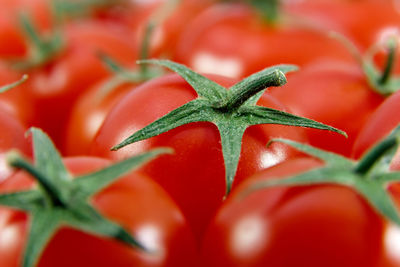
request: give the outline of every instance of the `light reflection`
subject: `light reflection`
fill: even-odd
[[[88,120],[89,127],[85,127],[84,129],[86,130],[86,136],[95,136],[95,135],[99,129],[103,122],[105,118],[106,114],[106,112],[102,111],[96,111],[95,113],[91,114]]]
[[[231,245],[232,247],[232,251],[239,257],[248,257],[258,253],[261,251],[265,243],[268,242],[268,226],[263,219],[258,216],[254,215],[249,217],[248,216],[244,218],[236,225],[233,233]]]
[[[166,257],[166,253],[165,249],[163,245],[163,237],[156,225],[146,224],[139,229],[139,230],[135,232],[135,236],[138,240],[149,252],[145,255],[148,261],[152,261],[155,263],[163,262],[165,257]]]
[[[239,59],[233,58],[218,58],[211,54],[207,53],[199,53],[194,56],[192,61],[192,65],[195,71],[200,72],[207,73],[211,73],[215,74],[234,78],[238,78],[242,75],[243,69],[242,64]]]
[[[285,159],[285,152],[281,151],[280,152],[280,149],[276,150],[268,151],[261,156],[261,166],[264,170],[264,168],[268,168],[277,164],[281,162]]]
[[[387,228],[385,233],[384,236],[384,243],[386,250],[386,252],[390,258],[400,262],[400,227],[390,224]]]
[[[18,238],[20,238],[19,234],[19,230],[17,226],[13,225],[15,226],[10,226],[4,227],[0,234],[0,248],[4,249],[9,248],[15,246],[16,242],[17,242]]]

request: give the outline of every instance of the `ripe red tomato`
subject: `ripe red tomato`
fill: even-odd
[[[200,14],[188,25],[178,40],[176,56],[172,59],[181,62],[199,72],[209,72],[237,78],[244,77],[262,69],[267,65],[287,63],[302,66],[318,58],[332,58],[351,59],[351,55],[341,43],[328,37],[325,31],[320,31],[320,29],[289,22],[270,25],[261,19],[253,9],[246,5],[230,4],[215,4]],[[324,28],[321,22],[318,27]]]
[[[96,54],[102,52],[108,55],[124,65],[132,63],[137,57],[137,50],[127,29],[114,24],[85,21],[69,24],[65,31],[66,46],[59,56],[60,57],[54,59],[43,67],[35,69],[30,72],[30,78],[27,83],[31,87],[32,101],[34,103],[35,117],[31,124],[44,129],[53,139],[57,146],[61,146],[61,141],[63,137],[67,118],[74,102],[78,96],[90,87],[94,83],[106,77],[110,74],[105,65]]]
[[[1,7],[0,14],[0,58],[11,58],[20,57],[26,54],[28,50],[28,44],[27,42],[19,20],[19,17],[22,13],[27,14],[32,18],[34,22],[38,27],[40,31],[45,32],[51,29],[52,24],[51,9],[50,1],[44,0],[1,0],[0,3]]]
[[[90,145],[105,118],[111,109],[126,93],[135,88],[134,84],[127,82],[121,83],[115,87],[111,88],[111,91],[107,92],[103,91],[109,89],[107,86],[112,82],[112,78],[110,79],[106,79],[96,84],[91,88],[83,93],[77,100],[73,107],[67,123],[63,150],[65,154],[69,156],[78,155],[88,155]]]
[[[314,19],[316,23],[322,23],[329,25],[328,30],[334,30],[340,32],[348,37],[358,46],[364,49],[368,48],[377,41],[389,33],[399,33],[400,13],[396,1],[308,1],[301,1],[287,5],[290,13],[299,15]]]
[[[5,92],[0,93],[0,106],[12,116],[19,120],[23,124],[27,126],[34,116],[33,104],[29,95],[30,94],[29,83],[27,86],[26,82]],[[0,86],[5,86],[13,83],[21,79],[21,74],[15,71],[13,71],[5,64],[0,63]]]
[[[356,139],[352,151],[352,156],[357,159],[361,157],[364,152],[365,152],[385,136],[400,123],[400,111],[399,106],[400,96],[400,92],[396,92],[385,100],[374,112],[367,121],[366,121]]]
[[[183,211],[198,239],[201,239],[204,230],[217,208],[222,202],[226,190],[225,181],[225,172],[219,134],[216,127],[212,123],[201,122],[184,125],[155,137],[132,144],[117,151],[110,151],[110,148],[119,143],[135,131],[140,129],[176,108],[196,98],[196,92],[181,78],[175,74],[155,79],[140,86],[128,94],[110,111],[91,146],[92,154],[113,159],[120,159],[154,147],[164,146],[173,147],[175,154],[162,156],[151,162],[141,170],[156,180],[173,198]],[[296,151],[280,144],[275,143],[267,148],[268,141],[273,137],[284,137],[305,141],[302,128],[273,125],[251,126],[244,134],[242,150],[234,185],[238,184],[247,177],[261,169],[275,164],[293,156],[298,155]],[[275,99],[265,94],[257,104],[282,110],[284,107]],[[214,75],[208,77],[223,86],[228,87],[234,84],[234,80]]]
[[[307,157],[290,160],[260,172],[236,188],[218,212],[206,232],[202,249],[202,255],[204,259],[203,266],[269,266],[273,267],[288,266],[311,267],[318,266],[335,267],[339,266],[348,267],[360,266],[367,267],[376,267],[380,259],[382,251],[382,233],[383,223],[380,216],[375,213],[362,198],[353,191],[343,187],[330,185],[286,188],[282,187],[257,191],[244,197],[243,192],[249,186],[258,181],[295,174],[321,166],[321,162]]]
[[[22,124],[14,117],[3,109],[0,104],[0,182],[10,175],[12,171],[7,165],[5,161],[5,156],[8,151],[12,149],[16,149],[26,155],[30,155],[31,154],[28,140],[24,136],[26,130]]]
[[[272,89],[271,94],[291,109],[293,113],[302,116],[313,119],[338,128],[344,131],[348,134],[348,138],[333,134],[316,130],[307,130],[311,145],[348,156],[350,156],[353,143],[360,129],[377,106],[383,101],[383,97],[371,89],[366,80],[365,76],[360,67],[354,64],[328,60],[323,62],[315,62],[288,77],[288,83],[280,88]]]
[[[181,212],[167,194],[153,181],[147,177],[133,172],[110,186],[94,196],[93,203],[100,213],[124,226],[133,235],[147,247],[158,252],[148,253],[130,248],[116,241],[97,237],[66,227],[59,230],[51,240],[40,259],[38,267],[52,266],[166,266],[196,266],[196,255],[194,239]],[[20,266],[20,261],[27,229],[27,216],[23,213],[8,209],[0,208],[0,265],[9,267]],[[77,157],[64,160],[67,168],[76,175],[81,175],[105,167],[111,163],[107,160],[91,157]],[[22,172],[18,172],[3,184],[2,191],[12,191],[30,188],[33,182],[29,176]]]

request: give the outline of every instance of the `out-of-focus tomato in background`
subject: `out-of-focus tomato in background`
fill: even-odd
[[[66,227],[47,239],[43,252],[35,256],[37,266],[85,266],[94,264],[102,266],[193,266],[400,267],[400,197],[399,152],[395,153],[398,144],[387,136],[400,123],[399,80],[400,1],[394,0],[0,0],[0,193],[0,205],[9,205],[4,194],[32,187],[32,176],[46,175],[51,167],[27,175],[10,166],[10,150],[17,151],[32,164],[40,164],[42,156],[34,149],[28,129],[35,126],[47,133],[72,172],[81,173],[98,169],[158,147],[172,147],[175,153],[157,158],[94,196],[93,203],[105,217],[127,228],[128,232],[156,250],[147,252],[125,247],[116,241],[97,237]],[[27,251],[32,214],[0,207],[0,263],[2,267],[21,266]],[[284,178],[330,166],[320,152],[305,153],[275,140],[285,138],[322,149],[353,164],[335,168],[330,174],[341,181],[335,186],[324,177],[319,180],[322,184],[260,189],[250,193],[250,189],[274,178]],[[236,96],[230,91],[225,95],[207,88],[215,83],[228,89],[254,87],[259,91],[233,108],[226,104]],[[278,86],[264,89],[270,85],[260,73],[267,68],[278,64],[297,65],[297,71],[275,71],[285,78]],[[283,111],[329,125],[346,132],[346,136],[330,131],[292,126],[294,119]],[[239,159],[231,181],[227,178],[227,160],[236,156],[223,154],[226,144],[221,136],[232,139],[230,151],[238,147]],[[240,118],[249,126],[238,138],[234,124],[228,128],[216,127],[219,117]],[[149,124],[169,131],[150,136],[156,129],[146,128],[134,142],[116,151],[110,149]],[[203,110],[181,112],[190,100],[210,104]],[[77,203],[55,204],[48,209],[69,209]],[[173,121],[150,124],[170,114],[178,114]],[[8,90],[2,88],[21,79],[28,74],[27,80]],[[149,64],[146,59],[170,60],[156,63],[170,68]],[[253,123],[266,114],[270,117],[269,123]],[[249,113],[249,106],[259,108],[260,112],[272,112],[263,114]],[[216,118],[205,117],[207,109],[215,111]],[[40,185],[42,191],[54,200],[47,187]],[[269,124],[287,115],[281,125]],[[373,202],[378,191],[382,195],[380,203]],[[369,178],[372,185],[363,191],[360,184],[367,184]],[[171,61],[182,65],[167,65]],[[355,175],[360,183],[352,182]],[[380,143],[380,149],[371,149]]]

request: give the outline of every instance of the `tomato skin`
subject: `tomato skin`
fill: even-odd
[[[399,106],[400,96],[400,92],[397,92],[387,98],[374,112],[367,121],[362,128],[355,141],[352,152],[353,157],[357,159],[370,148],[389,133],[393,129],[400,123],[400,111]]]
[[[236,188],[218,212],[206,232],[202,248],[202,255],[204,259],[204,266],[269,266],[273,267],[288,266],[312,267],[317,266],[372,266],[376,267],[381,255],[381,238],[383,223],[380,217],[355,193],[351,190],[343,187],[328,185],[290,188],[282,187],[257,191],[244,197],[244,190],[257,181],[286,176],[321,166],[319,161],[308,158],[298,158],[274,166],[258,173]]]
[[[372,45],[390,32],[399,33],[400,28],[398,27],[400,20],[400,13],[396,1],[359,1],[355,2],[347,1],[300,1],[297,3],[287,5],[290,13],[299,15],[314,19],[316,24],[322,22],[329,25],[328,29],[337,31],[345,35],[353,41],[358,46],[363,49],[367,49]]]
[[[282,87],[272,90],[271,94],[287,106],[297,115],[307,117],[326,124],[331,125],[344,131],[348,134],[348,138],[335,134],[317,130],[307,130],[311,145],[348,156],[350,156],[353,143],[360,129],[378,105],[385,99],[379,94],[374,92],[367,83],[365,76],[361,70],[357,65],[343,62],[330,61],[315,62],[288,77],[288,83]]]
[[[195,92],[185,81],[176,74],[164,76],[143,84],[125,96],[110,112],[99,131],[91,147],[91,153],[98,156],[115,159],[119,159],[156,147],[165,146],[174,148],[174,154],[159,157],[140,170],[154,178],[172,197],[182,209],[198,239],[201,239],[202,233],[217,208],[222,202],[225,192],[225,173],[219,134],[215,126],[210,123],[202,122],[188,124],[177,128],[155,137],[129,145],[117,151],[110,151],[111,147],[119,143],[131,134],[178,107],[188,102],[196,97]],[[242,150],[234,185],[238,184],[252,173],[298,154],[295,150],[277,143],[267,148],[268,140],[273,137],[285,137],[304,141],[305,137],[301,129],[283,126],[268,125],[251,127],[245,132],[243,141]],[[282,105],[274,99],[265,94],[258,104],[279,109],[284,109]],[[228,87],[233,84],[234,80],[214,75],[209,77],[223,86]]]
[[[13,149],[15,149],[27,156],[31,156],[31,150],[29,145],[29,141],[24,136],[26,130],[24,126],[14,117],[3,109],[0,104],[0,184],[7,177],[12,173],[12,169],[7,166],[5,160],[6,153]]]
[[[121,84],[111,89],[111,92],[104,92],[104,89],[111,80],[110,79],[106,79],[96,84],[82,94],[76,101],[73,107],[66,126],[67,131],[64,137],[64,154],[69,156],[82,155],[88,155],[90,144],[93,140],[97,132],[111,108],[128,92],[136,87],[134,84],[127,82]]]
[[[116,241],[95,237],[67,227],[60,229],[55,235],[46,248],[39,262],[38,267],[56,266],[196,266],[196,254],[194,240],[184,218],[176,205],[160,187],[146,176],[133,172],[110,186],[94,196],[93,201],[94,206],[105,216],[121,224],[147,246],[160,253],[147,254],[130,248]],[[24,213],[1,208],[1,220],[0,228],[1,236],[6,235],[10,230],[13,234],[10,240],[0,239],[0,264],[7,267],[18,266],[21,255],[25,237],[27,224],[27,217]],[[75,157],[64,160],[68,169],[75,174],[84,174],[104,167],[111,162],[104,159],[90,157]],[[15,191],[32,186],[32,180],[24,173],[20,172],[7,179],[1,191]]]
[[[33,119],[34,115],[34,109],[32,101],[30,85],[26,82],[18,86],[0,94],[0,105],[2,109],[3,109],[22,123],[23,125],[28,126]],[[0,86],[4,86],[15,82],[21,79],[22,74],[12,70],[4,63],[0,63]]]
[[[52,25],[51,6],[48,0],[1,0],[0,3],[2,7],[0,11],[0,58],[13,59],[25,56],[28,51],[28,44],[23,30],[19,21],[19,16],[22,14],[28,14],[41,33],[51,30]]]
[[[261,20],[249,6],[236,4],[222,5],[215,4],[198,15],[187,27],[179,38],[176,56],[172,59],[181,62],[199,72],[210,72],[236,78],[244,77],[262,69],[267,65],[287,63],[302,66],[316,59],[323,58],[332,58],[351,59],[351,55],[343,45],[327,36],[325,31],[288,23],[276,23],[276,25],[269,25]]]

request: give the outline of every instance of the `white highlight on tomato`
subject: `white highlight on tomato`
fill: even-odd
[[[11,226],[4,227],[0,234],[0,248],[2,248],[2,250],[6,250],[6,249],[14,247],[18,241],[18,240],[20,237],[20,235],[18,227],[15,225],[9,225]]]
[[[165,259],[166,252],[162,244],[163,238],[157,226],[152,224],[146,224],[140,228],[134,235],[141,244],[150,251],[150,253],[146,253],[145,257],[147,257],[149,261],[153,261],[155,263],[161,262]]]
[[[11,169],[6,162],[5,158],[4,160],[5,155],[4,153],[0,153],[0,181],[4,180],[4,179],[10,175],[12,171]]]
[[[87,132],[86,133],[87,136],[94,136],[97,132],[102,124],[105,118],[106,114],[106,112],[102,111],[97,111],[90,115],[90,116],[88,120],[89,127],[85,128]]]
[[[252,216],[247,216],[237,223],[233,232],[231,243],[231,249],[239,258],[244,257],[250,257],[253,255],[260,253],[265,243],[268,242],[268,226],[263,219],[256,215]]]
[[[386,250],[387,255],[391,258],[395,260],[400,262],[400,227],[396,226],[397,225],[390,224],[387,228],[384,235],[384,243]]]
[[[235,58],[224,58],[218,57],[208,53],[202,52],[197,54],[193,57],[191,65],[196,72],[217,74],[220,75],[235,78],[240,78],[243,72],[243,66],[240,60]]]
[[[261,157],[261,166],[263,169],[266,168],[273,166],[281,162],[285,159],[285,153],[280,151],[280,149],[275,149],[277,150],[268,151],[264,153]],[[283,144],[279,144],[277,143],[272,145],[277,145],[281,146]]]

